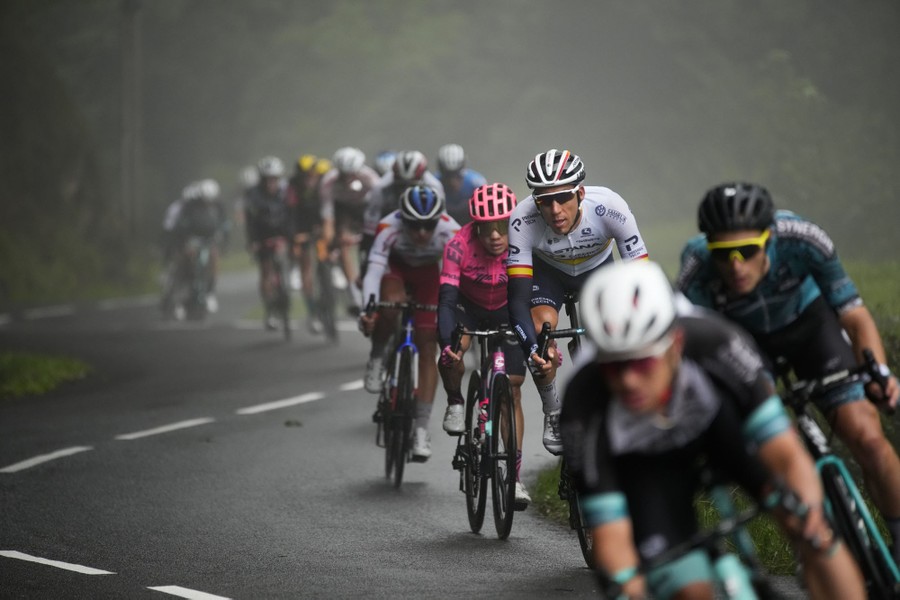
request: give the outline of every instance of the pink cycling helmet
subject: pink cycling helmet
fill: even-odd
[[[471,218],[475,221],[490,221],[508,218],[516,205],[517,201],[515,194],[509,187],[502,183],[495,183],[477,187],[469,201],[469,210]]]

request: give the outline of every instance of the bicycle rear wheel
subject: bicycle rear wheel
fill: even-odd
[[[856,560],[864,577],[870,600],[895,600],[898,596],[897,584],[889,566],[886,561],[891,559],[875,547],[854,495],[850,491],[849,486],[854,484],[845,479],[839,468],[832,464],[825,464],[820,473],[827,501],[830,508],[834,524]]]
[[[466,404],[465,421],[465,444],[467,453],[464,472],[464,488],[467,512],[470,528],[473,533],[479,533],[483,524],[486,506],[487,480],[482,476],[481,469],[483,440],[478,423],[478,418],[481,382],[480,374],[477,370],[472,372],[469,382]]]
[[[499,539],[507,539],[511,530],[515,508],[515,500],[517,444],[514,401],[508,377],[504,374],[497,374],[493,380],[489,410],[492,414],[490,430],[492,499],[495,526]]]

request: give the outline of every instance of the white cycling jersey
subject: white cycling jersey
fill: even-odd
[[[612,241],[615,240],[620,256],[625,260],[645,258],[648,254],[634,217],[624,199],[608,188],[597,186],[585,186],[585,196],[581,205],[581,218],[570,233],[562,235],[555,233],[542,217],[533,197],[529,196],[516,206],[510,217],[508,274],[512,277],[519,276],[531,277],[533,273],[533,260],[536,255],[549,265],[569,275],[575,276],[590,271],[608,259],[612,251]]]
[[[444,248],[460,229],[460,225],[446,213],[442,215],[428,243],[422,246],[416,245],[408,236],[401,217],[401,211],[395,210],[379,222],[378,231],[368,257],[367,269],[363,282],[363,298],[370,298],[373,294],[377,302],[380,297],[380,284],[382,277],[388,268],[389,260],[393,258],[411,267],[415,267],[439,263],[443,256]]]

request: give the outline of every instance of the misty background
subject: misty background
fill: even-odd
[[[607,185],[625,197],[639,221],[651,255],[673,272],[684,240],[695,232],[695,208],[706,188],[731,179],[751,180],[769,187],[778,206],[793,209],[827,228],[844,257],[869,261],[896,260],[900,151],[900,4],[895,0],[685,0],[680,2],[613,0],[321,0],[0,0],[0,307],[81,295],[85,289],[138,281],[159,263],[154,250],[164,209],[189,181],[214,176],[230,203],[238,192],[239,169],[273,153],[290,165],[303,152],[329,157],[341,145],[359,146],[371,160],[380,149],[419,149],[434,163],[438,146],[453,141],[467,149],[469,166],[525,195],[524,170],[535,154],[553,147],[571,149],[584,159],[590,184]]]

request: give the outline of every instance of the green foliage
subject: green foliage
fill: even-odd
[[[75,359],[14,352],[0,353],[0,399],[8,399],[45,393],[53,390],[63,383],[83,378],[91,371],[87,364]]]

